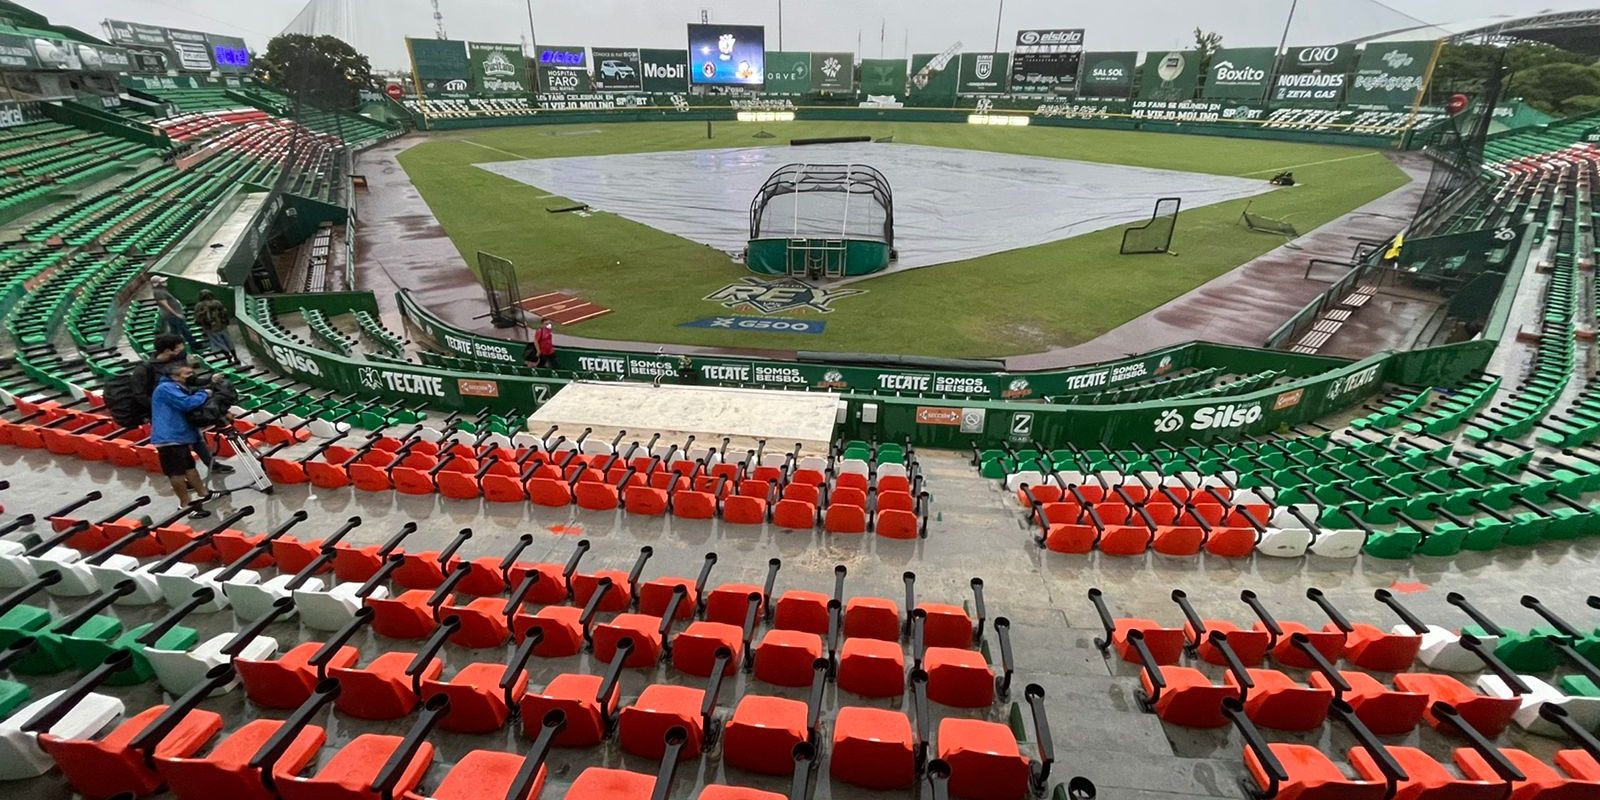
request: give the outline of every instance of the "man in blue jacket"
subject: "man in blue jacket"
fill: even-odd
[[[161,376],[152,394],[150,444],[156,447],[163,474],[167,476],[182,507],[190,509],[190,517],[203,518],[211,515],[202,506],[211,496],[198,475],[192,449],[200,440],[200,432],[186,418],[187,413],[205,404],[210,394],[204,389],[190,391],[187,385],[195,370],[185,362],[174,362]]]

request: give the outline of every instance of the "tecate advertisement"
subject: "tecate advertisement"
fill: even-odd
[[[765,82],[764,26],[692,24],[688,26],[690,81],[694,85],[759,86]]]

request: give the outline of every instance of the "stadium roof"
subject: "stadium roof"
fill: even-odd
[[[1462,43],[1499,40],[1520,40],[1544,42],[1587,55],[1600,56],[1600,7],[1584,10],[1554,11],[1523,17],[1497,16],[1444,24],[1408,27],[1364,38],[1358,41],[1394,41],[1433,37],[1443,38],[1452,43]]]
[[[96,37],[72,27],[52,24],[45,16],[8,0],[0,0],[0,25],[13,29],[8,31],[18,35],[68,39],[86,43],[103,45],[108,44]]]

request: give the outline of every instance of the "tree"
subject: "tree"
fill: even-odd
[[[326,35],[313,37],[305,34],[282,34],[269,41],[266,53],[255,61],[256,78],[302,102],[331,109],[349,109],[358,103],[360,90],[374,88],[371,65],[367,57],[336,37]]]
[[[1215,53],[1219,50],[1223,40],[1223,36],[1215,32],[1205,32],[1197,26],[1194,31],[1198,76],[1198,86],[1203,88],[1207,84],[1212,60]]]
[[[1472,44],[1446,45],[1442,50],[1430,83],[1428,105],[1442,105],[1452,93],[1478,95],[1484,90],[1495,69],[1502,63],[1509,77],[1504,93],[1506,97],[1523,96],[1530,105],[1550,113],[1577,113],[1568,109],[1582,105],[1571,101],[1578,95],[1595,94],[1581,71],[1594,71],[1596,60],[1551,45],[1529,42],[1521,42],[1508,46]]]
[[[1586,103],[1600,92],[1600,67],[1572,63],[1552,62],[1513,73],[1506,86],[1506,96],[1520,96],[1529,104],[1543,111],[1564,116],[1576,114],[1592,108]]]
[[[1592,95],[1581,95],[1568,98],[1563,105],[1568,113],[1575,115],[1588,113],[1600,110],[1600,96]]]
[[[1197,26],[1194,31],[1195,41],[1195,48],[1202,72],[1206,71],[1214,54],[1220,49],[1223,41],[1223,36],[1215,32],[1205,32]]]

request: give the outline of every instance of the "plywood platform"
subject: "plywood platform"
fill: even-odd
[[[765,440],[765,452],[792,451],[797,443],[805,454],[826,455],[834,432],[838,394],[672,385],[654,386],[648,384],[577,382],[567,385],[529,418],[529,429],[541,434],[553,425],[559,426],[558,434],[574,438],[586,428],[592,428],[591,437],[610,442],[622,430],[628,431],[621,443],[646,442],[656,433],[661,433],[660,445],[682,444],[690,434],[695,436],[697,446],[719,446],[724,436],[730,439],[729,450],[735,452],[757,449],[759,441]]]

